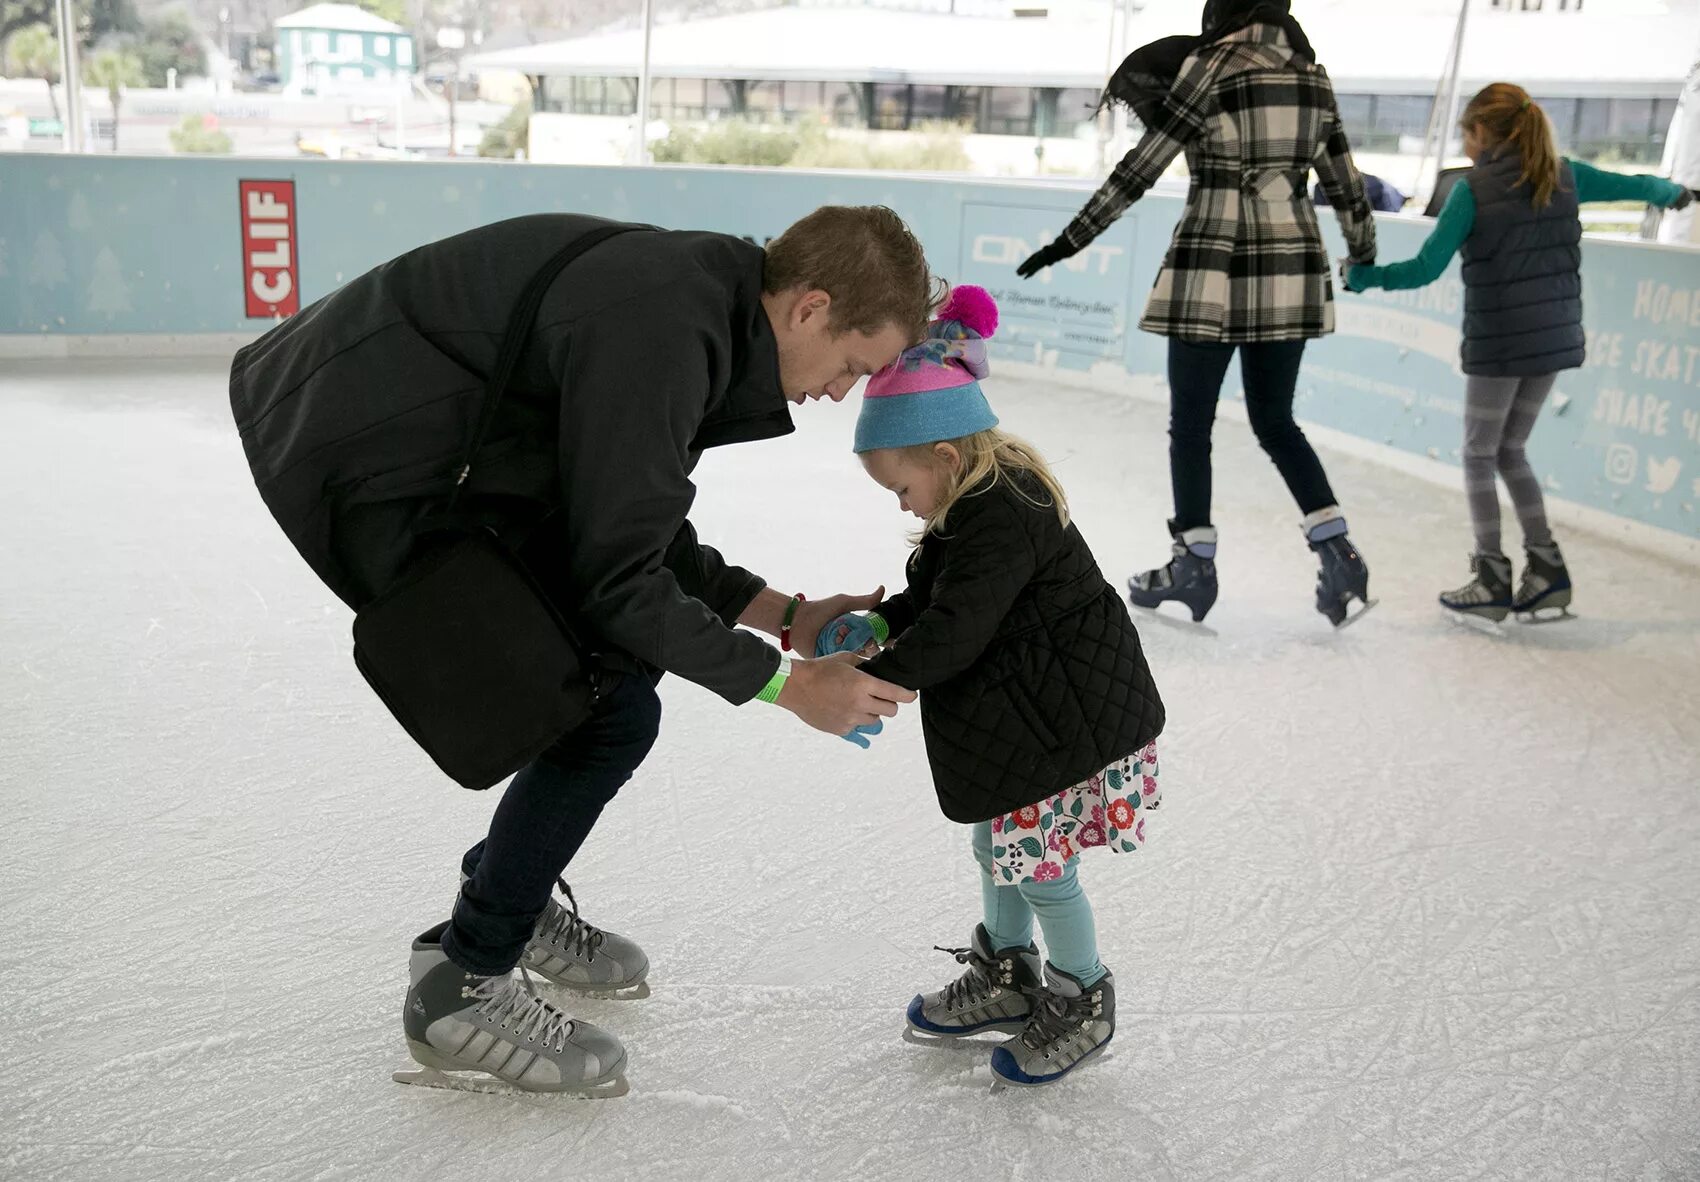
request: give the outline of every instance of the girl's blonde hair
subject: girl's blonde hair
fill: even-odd
[[[1516,147],[1522,158],[1523,170],[1518,183],[1532,186],[1534,208],[1539,209],[1547,207],[1559,183],[1561,163],[1551,125],[1544,111],[1523,88],[1510,83],[1499,82],[1489,85],[1474,96],[1464,110],[1459,125],[1464,128],[1478,127],[1491,147],[1509,143]]]
[[[956,468],[949,488],[914,539],[917,544],[928,534],[943,532],[950,511],[961,498],[984,483],[987,489],[1017,473],[1031,473],[1048,495],[1048,500],[1039,500],[1019,485],[1014,485],[1020,495],[1038,507],[1055,510],[1062,525],[1066,528],[1070,520],[1065,494],[1045,460],[1031,445],[996,428],[992,428],[970,436],[948,441],[959,453],[962,463]],[[916,462],[943,466],[935,451],[938,442],[905,447],[908,458]]]

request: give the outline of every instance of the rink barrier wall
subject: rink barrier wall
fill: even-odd
[[[504,218],[545,211],[586,211],[617,218],[724,231],[762,243],[818,204],[890,204],[916,229],[937,269],[952,281],[982,283],[998,298],[1003,319],[993,355],[1072,382],[1161,397],[1167,342],[1136,327],[1183,201],[1155,194],[1138,204],[1091,248],[1032,282],[1015,279],[1014,265],[1061,229],[1082,202],[1085,185],[786,170],[573,167],[487,162],[378,162],[0,154],[0,358],[145,354],[221,354],[375,264],[429,241]],[[1589,239],[1583,246],[1588,365],[1563,375],[1529,446],[1559,516],[1675,557],[1700,559],[1700,249]],[[1298,396],[1298,415],[1331,441],[1457,487],[1464,381],[1456,365],[1463,289],[1455,266],[1423,292],[1339,295],[1337,332],[1308,349]],[[1432,223],[1417,218],[1381,217],[1379,231],[1383,262],[1414,255]],[[1241,394],[1233,371],[1223,395],[1232,417]],[[1331,250],[1344,253],[1337,228],[1324,213]]]

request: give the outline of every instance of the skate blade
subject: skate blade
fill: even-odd
[[[935,1047],[947,1045],[973,1045],[984,1040],[978,1039],[980,1035],[993,1035],[1008,1036],[1019,1033],[1024,1028],[1024,1024],[1012,1024],[1004,1026],[992,1026],[961,1034],[945,1035],[920,1030],[907,1025],[902,1032],[902,1040],[913,1045]]]
[[[1560,608],[1538,608],[1532,611],[1515,613],[1518,621],[1525,626],[1540,626],[1574,621],[1578,618],[1566,607]]]
[[[1449,608],[1442,605],[1442,609],[1448,617],[1460,626],[1497,638],[1504,638],[1506,634],[1502,621],[1493,618],[1464,610]]]
[[[1340,617],[1330,620],[1337,631],[1351,626],[1379,604],[1379,599],[1360,599],[1355,601],[1359,604],[1356,610],[1352,609],[1350,600],[1346,605],[1346,610]]]
[[[1215,637],[1219,635],[1217,631],[1201,621],[1191,620],[1189,610],[1187,618],[1181,618],[1161,612],[1158,607],[1148,607],[1130,602],[1131,606],[1145,618],[1163,626],[1188,634]]]
[[[623,1001],[642,1000],[652,996],[648,981],[641,981],[634,985],[610,989],[563,982],[544,976],[543,981],[553,987],[583,998],[602,1000],[618,1000]]]
[[[547,1091],[523,1088],[499,1078],[476,1072],[445,1072],[433,1067],[417,1066],[395,1070],[392,1074],[393,1081],[402,1084],[444,1090],[493,1095],[516,1096],[534,1095],[592,1099],[613,1099],[629,1093],[629,1084],[623,1075],[605,1084]]]

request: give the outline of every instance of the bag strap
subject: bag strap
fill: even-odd
[[[557,252],[532,277],[522,292],[508,322],[496,361],[487,380],[479,417],[456,478],[456,485],[446,508],[446,514],[454,512],[471,471],[473,458],[494,421],[496,411],[527,343],[536,317],[549,287],[564,269],[584,253],[612,237],[642,228],[638,226],[617,224],[599,227],[582,235]]]

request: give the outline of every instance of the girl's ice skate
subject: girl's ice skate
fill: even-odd
[[[413,944],[410,966],[411,984],[404,1005],[403,1019],[409,1053],[421,1068],[395,1071],[396,1082],[459,1090],[507,1093],[515,1091],[569,1093],[598,1098],[623,1095],[629,1089],[623,1074],[627,1055],[617,1037],[594,1026],[574,1019],[535,993],[523,969],[499,976],[474,976],[449,960],[439,944],[446,922],[419,937]]]
[[[958,1038],[987,1031],[1012,1033],[1023,1029],[1032,1009],[1028,992],[1039,988],[1042,963],[1035,945],[992,952],[984,924],[976,926],[969,948],[939,950],[952,953],[959,963],[967,965],[967,972],[942,990],[913,998],[907,1010],[908,1025],[904,1037],[913,1042]]]
[[[1572,599],[1572,584],[1561,553],[1555,542],[1544,546],[1529,546],[1526,551],[1527,564],[1512,602],[1512,610],[1526,622],[1545,623],[1572,618],[1568,609]]]
[[[1511,583],[1512,569],[1510,561],[1502,556],[1472,555],[1470,562],[1474,577],[1469,583],[1439,596],[1440,605],[1461,616],[1477,618],[1497,624],[1509,614],[1513,606]]]
[[[1166,601],[1180,601],[1189,609],[1194,623],[1200,623],[1215,603],[1219,590],[1214,560],[1218,534],[1214,527],[1202,527],[1176,532],[1172,520],[1170,526],[1174,539],[1171,561],[1164,566],[1132,576],[1128,583],[1129,599],[1136,606],[1153,610]]]
[[[1031,1016],[1021,1033],[993,1052],[992,1067],[999,1084],[1035,1086],[1053,1083],[1105,1049],[1115,1031],[1115,998],[1113,974],[1107,972],[1089,990],[1074,976],[1045,963],[1046,986],[1037,992]]]

